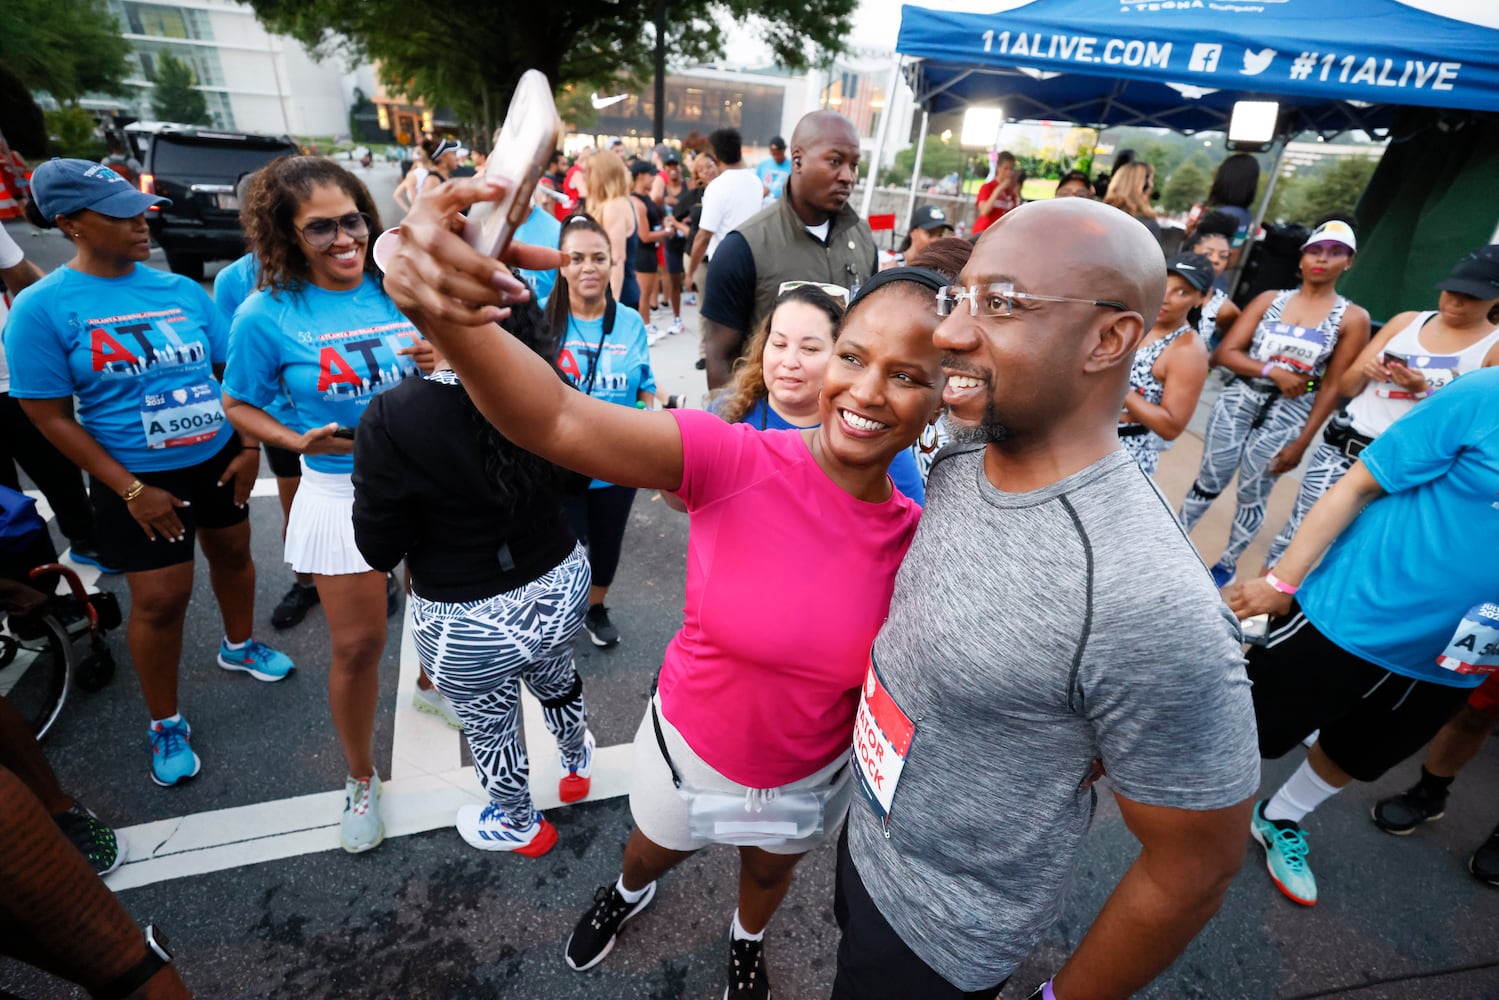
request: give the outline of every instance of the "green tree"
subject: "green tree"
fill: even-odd
[[[1204,199],[1209,189],[1210,179],[1206,172],[1189,160],[1176,168],[1166,180],[1162,189],[1161,208],[1168,214],[1176,214],[1187,210]]]
[[[65,105],[57,110],[45,112],[48,131],[51,137],[52,152],[58,156],[97,160],[105,155],[107,148],[98,133],[97,123],[92,113],[76,105]]]
[[[268,29],[292,35],[323,54],[340,48],[353,58],[378,60],[385,85],[434,107],[449,107],[488,134],[501,117],[517,79],[528,68],[542,71],[556,90],[569,83],[582,93],[619,86],[622,79],[638,87],[651,77],[654,48],[654,4],[635,0],[574,0],[541,4],[508,0],[476,5],[469,0],[430,0],[415,11],[408,0],[250,0],[250,5]],[[855,0],[666,0],[666,51],[673,62],[687,64],[705,61],[722,54],[726,25],[743,20],[769,45],[778,64],[799,69],[842,50],[851,31]]]
[[[1359,157],[1346,157],[1304,173],[1279,177],[1267,215],[1269,219],[1286,222],[1298,222],[1309,225],[1330,212],[1353,212],[1377,165],[1376,160]]]
[[[206,125],[212,124],[204,95],[195,88],[196,78],[192,69],[184,62],[169,53],[162,53],[157,59],[151,104],[153,113],[159,121]]]
[[[125,94],[131,48],[120,35],[118,23],[108,10],[105,0],[3,0],[0,4],[0,63],[33,91],[44,91],[63,104],[75,103],[85,93]]]

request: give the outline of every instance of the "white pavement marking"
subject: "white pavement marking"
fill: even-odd
[[[116,830],[126,846],[126,862],[104,880],[116,891],[254,864],[339,849],[339,824],[343,802],[341,789],[182,816]],[[381,810],[387,839],[451,827],[458,806],[486,801],[472,767],[462,767],[459,735],[439,719],[410,707],[418,670],[408,600],[404,617],[390,779],[384,783]],[[531,763],[532,795],[538,809],[548,810],[565,807],[558,797],[561,766],[554,739],[545,727],[540,703],[522,690],[523,731]],[[632,747],[629,743],[596,749],[589,802],[628,794],[632,764]],[[274,478],[258,478],[251,497],[277,497]],[[90,586],[99,576],[98,570],[63,559]],[[37,491],[27,491],[38,500],[38,512],[50,520],[53,512]]]

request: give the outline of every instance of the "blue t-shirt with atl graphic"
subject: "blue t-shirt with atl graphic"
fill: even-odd
[[[570,315],[558,359],[558,368],[579,390],[596,398],[627,407],[635,407],[640,392],[655,393],[656,384],[650,361],[648,339],[644,323],[637,310],[616,304],[614,326],[606,333],[603,317],[585,320]],[[589,487],[595,489],[612,485],[595,479]]]
[[[259,274],[258,260],[253,253],[247,253],[221,269],[214,279],[213,298],[215,303],[226,316],[226,321],[231,323],[238,308],[254,293]],[[284,425],[291,426],[293,421],[291,404],[283,390],[272,404],[264,408],[266,412]]]
[[[133,473],[187,468],[212,458],[234,431],[223,415],[220,387],[212,368],[226,359],[229,325],[207,294],[192,280],[137,263],[132,271],[118,278],[100,278],[63,266],[20,293],[13,307],[5,330],[5,349],[11,373],[11,395],[16,398],[47,399],[78,397],[78,421],[113,458]]]
[[[421,339],[413,324],[400,313],[373,276],[366,274],[360,286],[348,291],[333,291],[306,284],[291,292],[257,291],[235,313],[224,386],[228,396],[268,410],[284,386],[293,406],[290,428],[299,433],[331,423],[355,428],[371,398],[420,373],[412,359],[398,352]],[[331,474],[353,474],[353,455],[304,455],[308,468]]]

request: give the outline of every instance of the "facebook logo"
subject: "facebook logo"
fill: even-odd
[[[1190,71],[1197,72],[1211,73],[1216,72],[1222,49],[1221,44],[1199,43],[1194,45],[1188,67]]]

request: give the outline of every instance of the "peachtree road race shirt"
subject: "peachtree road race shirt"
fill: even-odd
[[[410,321],[398,311],[374,277],[366,274],[360,287],[349,291],[331,291],[307,284],[292,292],[257,291],[236,310],[224,383],[226,394],[263,409],[271,407],[283,383],[294,407],[289,428],[299,433],[334,422],[343,427],[355,427],[372,397],[419,373],[414,361],[398,352],[422,339]],[[318,472],[352,475],[353,455],[304,455],[306,466]]]
[[[134,473],[191,467],[215,455],[233,431],[223,416],[220,386],[211,368],[225,360],[229,328],[218,308],[194,281],[139,264],[119,278],[98,278],[63,266],[22,292],[16,301],[5,328],[5,346],[12,377],[11,394],[18,399],[78,398],[78,421],[112,457]]]

